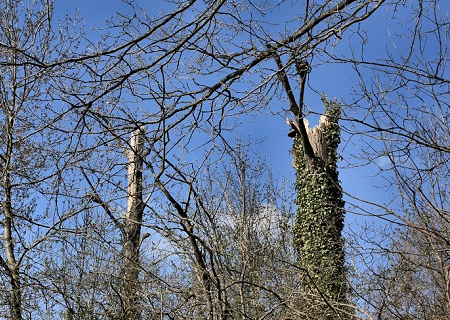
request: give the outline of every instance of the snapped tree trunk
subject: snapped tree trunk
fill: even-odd
[[[127,154],[128,162],[128,198],[126,218],[124,227],[123,244],[123,258],[121,290],[122,310],[123,318],[129,320],[138,320],[142,317],[141,313],[140,288],[139,276],[140,270],[140,253],[139,253],[141,233],[141,228],[144,208],[143,195],[143,149],[145,134],[145,129],[141,127],[132,132],[130,143],[130,149]]]
[[[344,216],[344,203],[338,179],[337,162],[337,150],[340,140],[340,132],[338,122],[340,114],[340,106],[335,102],[329,102],[324,97],[325,112],[317,126],[311,129],[306,119],[302,124],[306,130],[307,139],[294,138],[293,159],[293,164],[296,171],[296,185],[298,210],[294,230],[295,243],[299,256],[299,266],[304,273],[303,280],[301,309],[306,316],[310,315],[320,319],[340,319],[351,318],[343,306],[348,302],[347,291],[346,272],[344,266],[344,245],[342,235]],[[304,140],[310,144],[309,148],[314,154],[305,151]]]

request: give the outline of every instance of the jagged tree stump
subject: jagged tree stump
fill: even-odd
[[[122,251],[123,257],[122,275],[120,291],[122,304],[122,318],[129,320],[141,320],[141,303],[139,275],[140,271],[140,253],[141,229],[144,209],[143,194],[143,157],[145,134],[145,127],[140,127],[133,131],[130,140],[130,148],[127,153],[128,163],[128,181],[127,210],[123,233],[123,247]]]
[[[305,150],[303,143],[307,140],[298,137],[294,138],[293,158],[293,165],[296,170],[296,185],[298,210],[295,223],[294,232],[295,243],[299,256],[299,266],[303,273],[303,280],[301,309],[306,318],[323,319],[341,319],[345,318],[339,310],[347,301],[347,291],[346,273],[344,265],[344,244],[342,235],[344,216],[344,203],[338,179],[337,162],[337,149],[340,142],[340,132],[338,121],[341,109],[337,102],[330,102],[323,97],[325,112],[317,126],[311,129],[307,120],[303,120],[303,124],[314,155],[308,154]]]

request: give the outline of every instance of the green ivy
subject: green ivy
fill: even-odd
[[[347,302],[346,272],[344,266],[344,242],[342,236],[344,221],[344,202],[342,198],[342,192],[339,184],[337,167],[338,155],[337,151],[340,141],[340,128],[338,122],[341,111],[340,105],[335,101],[328,101],[324,95],[323,100],[327,121],[320,124],[320,129],[327,147],[326,161],[319,159],[314,159],[313,166],[307,166],[307,162],[299,139],[294,139],[294,159],[297,168],[295,185],[297,193],[296,203],[298,207],[294,230],[295,244],[298,250],[299,266],[304,274],[304,280],[302,289],[304,309],[323,319],[341,319],[323,300],[324,296],[328,302]]]

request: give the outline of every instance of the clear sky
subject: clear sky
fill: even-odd
[[[260,141],[252,147],[256,155],[260,155],[273,165],[274,172],[283,177],[294,179],[294,171],[291,165],[291,140],[287,135],[289,129],[282,114],[273,114],[279,113],[282,107],[286,108],[286,103],[273,101],[270,109],[264,114],[258,114],[248,123],[249,119],[245,118],[239,119],[244,123],[234,133],[236,138],[252,141]],[[321,94],[325,93],[330,100],[334,98],[349,104],[353,99],[351,95],[358,82],[350,65],[346,65],[334,63],[327,64],[324,55],[313,60],[315,64],[310,75],[305,102],[314,112],[320,113],[322,109]],[[354,159],[353,155],[358,154],[358,137],[348,141],[349,136],[343,132],[343,141],[341,145],[342,154],[345,161],[341,162],[340,176],[344,190],[352,195],[372,201],[379,202],[386,198],[386,189],[379,186],[385,185],[384,179],[379,176],[376,163],[363,164]],[[96,37],[101,31],[88,31],[92,29],[101,28],[105,25],[105,21],[117,13],[131,13],[130,7],[118,0],[99,0],[95,1],[87,0],[67,1],[56,1],[55,11],[57,16],[67,12],[69,16],[74,15],[76,8],[79,8],[79,16],[83,17],[88,36]],[[393,13],[384,11],[380,11],[362,25],[369,31],[368,36],[370,40],[369,49],[373,48],[374,54],[393,45],[389,36],[391,20],[387,19]],[[349,30],[346,37],[335,46],[329,46],[330,52],[335,54],[348,53],[350,48],[357,50],[358,35],[353,34],[353,30]],[[163,2],[153,1],[135,1],[146,6],[147,13],[164,9],[156,7]],[[271,19],[285,19],[285,12],[278,11]],[[318,115],[310,115],[308,119],[313,126],[318,122]],[[383,164],[381,158],[377,164]],[[343,127],[350,124],[342,123]]]

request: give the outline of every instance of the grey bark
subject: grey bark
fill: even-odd
[[[127,153],[128,163],[128,200],[123,243],[123,258],[121,292],[121,296],[123,311],[125,318],[131,320],[137,320],[141,319],[140,284],[139,280],[140,266],[140,255],[139,251],[141,234],[141,230],[144,207],[143,196],[143,150],[145,134],[145,128],[141,127],[132,132],[130,143],[130,149]]]

